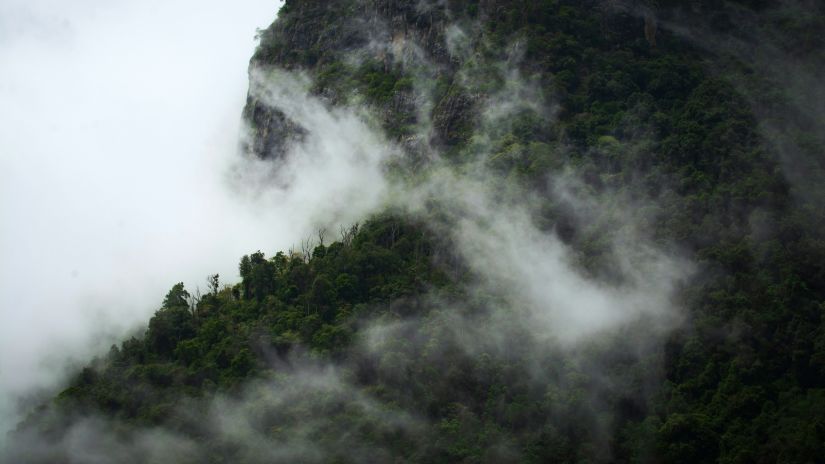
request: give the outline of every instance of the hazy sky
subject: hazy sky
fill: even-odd
[[[214,0],[3,0],[0,4],[0,284],[0,419],[0,446],[7,430],[14,396],[55,382],[67,358],[82,359],[121,337],[124,331],[146,321],[174,282],[204,287],[206,274],[218,272],[227,280],[236,281],[238,257],[259,248],[269,252],[294,240],[281,225],[283,219],[242,202],[226,187],[226,174],[236,155],[240,116],[247,89],[247,63],[254,49],[255,30],[272,22],[281,3],[275,0],[244,0],[238,3]]]

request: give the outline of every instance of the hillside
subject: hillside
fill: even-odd
[[[376,174],[378,200],[344,192],[305,242],[269,257],[258,251],[239,259],[240,281],[214,274],[205,293],[174,284],[145,330],[93,361],[17,428],[6,462],[721,462],[730,463],[823,462],[825,443],[825,207],[822,188],[825,137],[821,88],[825,7],[805,2],[685,2],[470,0],[400,2],[392,0],[287,0],[251,58],[243,152],[273,169],[264,179],[287,190],[294,175],[312,176],[314,163],[338,163]],[[336,210],[369,203],[372,213],[358,224],[338,224]]]

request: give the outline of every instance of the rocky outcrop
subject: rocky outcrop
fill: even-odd
[[[423,97],[411,85],[393,89],[391,94],[370,103],[387,125],[385,129],[411,152],[422,151],[423,139],[404,128],[421,123],[420,116],[433,122],[432,133],[427,143],[452,144],[459,142],[461,131],[469,126],[472,118],[468,112],[473,105],[471,99],[451,85],[456,64],[451,58],[444,35],[448,24],[456,14],[442,2],[428,1],[408,2],[385,0],[361,0],[336,2],[286,2],[278,20],[261,33],[261,43],[250,63],[251,68],[273,66],[288,69],[303,69],[317,76],[330,66],[346,63],[344,75],[369,95],[369,79],[358,69],[359,63],[380,63],[382,69],[377,71],[370,69],[368,73],[404,74],[406,68],[422,65],[439,71],[438,77],[452,90],[433,106],[430,115],[417,114]],[[284,156],[290,143],[301,138],[302,129],[275,108],[271,108],[249,95],[243,116],[252,131],[252,137],[245,147],[247,151],[261,158],[276,158]],[[339,89],[340,81],[321,82],[315,89],[317,94],[333,103],[346,99],[351,89]],[[491,8],[495,2],[488,1],[484,4]]]

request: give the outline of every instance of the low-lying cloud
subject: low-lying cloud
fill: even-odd
[[[246,67],[254,46],[255,26],[266,26],[275,17],[280,2],[253,0],[239,3],[179,1],[128,2],[13,0],[0,4],[0,211],[0,253],[0,419],[0,444],[16,420],[14,397],[55,383],[71,357],[82,361],[122,337],[125,330],[144,323],[172,283],[183,280],[190,286],[203,285],[205,274],[218,272],[226,279],[234,279],[239,255],[261,246],[285,247],[298,238],[274,211],[262,210],[238,200],[226,183],[227,166],[236,161],[240,114],[248,84]]]
[[[497,360],[513,357],[534,368],[526,374],[540,395],[563,375],[547,371],[549,361],[562,359],[594,377],[585,384],[594,402],[610,389],[632,392],[586,352],[586,347],[639,323],[638,337],[630,349],[640,350],[679,322],[678,285],[690,275],[690,265],[667,250],[652,245],[633,225],[633,216],[616,221],[617,231],[610,238],[608,258],[619,278],[609,280],[588,273],[573,248],[550,227],[539,226],[534,219],[545,197],[503,180],[489,166],[489,141],[480,136],[472,145],[472,161],[459,168],[437,158],[410,181],[393,181],[386,166],[404,151],[385,138],[366,108],[332,108],[311,94],[307,76],[275,69],[252,69],[250,93],[263,104],[276,108],[307,132],[275,161],[227,159],[240,130],[224,131],[213,147],[189,147],[185,127],[194,133],[211,122],[200,119],[202,110],[180,113],[188,117],[160,130],[158,138],[120,121],[89,132],[104,135],[104,148],[85,169],[65,159],[75,175],[42,183],[44,188],[56,183],[65,195],[35,195],[21,184],[13,190],[26,201],[11,209],[10,220],[59,211],[82,220],[75,240],[83,246],[65,251],[52,280],[44,279],[35,294],[54,295],[65,263],[94,283],[65,294],[73,298],[91,294],[109,306],[98,312],[126,327],[148,315],[164,288],[184,277],[215,272],[234,277],[235,258],[261,245],[284,250],[311,229],[356,221],[386,207],[422,218],[434,232],[446,237],[471,275],[465,303],[434,295],[421,296],[426,315],[404,320],[377,320],[366,327],[353,357],[379,359],[404,342],[413,372],[425,369],[424,362],[444,360],[440,350],[455,349],[467,355],[485,355]],[[287,378],[251,382],[238,397],[218,396],[205,405],[181,405],[181,420],[205,424],[203,433],[248,462],[323,462],[343,453],[349,458],[374,461],[390,460],[380,447],[346,428],[346,417],[330,413],[345,411],[367,417],[378,426],[426,444],[426,421],[400,403],[395,410],[369,396],[352,378],[358,366],[326,366],[299,359]],[[197,462],[203,457],[190,439],[164,429],[104,433],[117,427],[105,419],[82,418],[52,448],[15,450],[24,453],[53,453],[95,463],[113,456],[152,462]],[[503,90],[482,103],[481,131],[521,110],[532,111],[551,122],[554,112],[534,85],[502,65]],[[574,188],[576,173],[564,172],[548,179],[550,199],[568,206],[584,224],[600,213],[600,200]],[[68,320],[77,325],[71,347],[88,342],[90,316],[74,303],[75,313],[36,311],[37,317],[55,317],[54,325],[19,334],[59,333],[58,326]],[[505,442],[492,444],[491,460],[518,461],[516,448]],[[31,347],[30,364],[56,346],[52,340],[25,345],[19,338],[7,344]],[[22,391],[54,377],[29,373],[27,380],[5,386],[8,393]],[[115,166],[116,176],[106,181],[89,179],[84,172],[101,172],[96,163]],[[13,262],[48,266],[54,256],[17,254]],[[57,301],[31,297],[28,301],[14,292],[24,306],[66,308]],[[54,224],[36,229],[42,243],[53,244]],[[23,228],[14,228],[18,235],[4,240],[4,247],[23,242]],[[197,158],[169,156],[181,152],[201,154],[204,149],[208,155],[200,165]],[[398,367],[379,363],[378,374],[391,377]],[[346,440],[319,445],[315,440],[321,434]],[[140,143],[147,138],[175,142],[169,147]],[[237,106],[221,114],[239,114],[240,97],[226,98]],[[43,153],[60,143],[61,137],[48,137]],[[14,284],[29,293],[38,287],[13,279]],[[107,309],[128,302],[128,314]],[[83,454],[88,446],[100,446],[101,454]],[[73,150],[86,149],[88,140],[80,138]],[[226,196],[226,181],[241,195]],[[85,195],[80,197],[71,187],[76,179]],[[20,151],[23,142],[3,132]],[[419,104],[432,109],[422,90]],[[55,221],[63,231],[76,223]],[[607,192],[613,202],[622,201],[619,193]],[[150,114],[164,109],[159,103],[149,108]],[[108,159],[114,152],[123,159],[119,163]],[[298,420],[289,413],[294,407],[302,414]],[[592,410],[585,420],[599,422]],[[32,322],[22,318],[11,328]],[[594,436],[606,432],[594,425]],[[33,270],[22,277],[36,279]],[[118,85],[111,95],[122,95]],[[18,159],[15,166],[30,167]]]

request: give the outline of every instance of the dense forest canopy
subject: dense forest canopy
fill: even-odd
[[[18,462],[820,462],[825,451],[825,251],[822,185],[825,139],[822,88],[824,6],[808,1],[674,2],[670,1],[464,0],[402,2],[386,0],[287,0],[274,23],[263,31],[250,65],[250,90],[243,116],[248,125],[243,151],[274,167],[271,181],[288,190],[291,175],[313,176],[300,159],[335,146],[348,163],[381,172],[380,202],[361,223],[329,226],[336,218],[322,218],[306,242],[268,257],[259,251],[240,258],[239,277],[211,275],[205,294],[174,284],[143,332],[94,360],[19,426],[8,456]],[[361,199],[345,196],[336,209]]]

